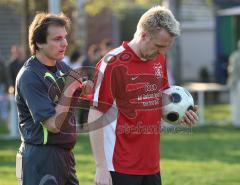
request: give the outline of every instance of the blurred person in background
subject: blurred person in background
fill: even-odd
[[[7,68],[4,62],[3,56],[2,58],[0,54],[0,123],[6,123],[8,119],[9,112],[8,108],[9,104],[7,92],[7,85],[8,87],[7,78],[7,73],[6,75],[7,70],[6,70]]]
[[[93,79],[96,63],[100,60],[101,56],[101,49],[98,45],[94,44],[93,44],[88,48],[87,57],[85,57],[79,72],[82,73],[84,80],[93,80]],[[90,106],[90,102],[87,100],[81,100],[78,107],[80,108],[78,112],[78,120],[80,124],[86,123],[88,119],[88,115]]]
[[[68,64],[70,67],[80,75],[83,77],[83,80],[87,80],[88,79],[87,74],[88,69],[84,69],[83,64],[83,63],[86,59],[86,56],[79,50],[81,49],[78,49],[74,50],[70,57],[70,60]],[[77,121],[80,125],[87,122],[87,119],[90,105],[88,100],[81,100],[83,99],[79,100],[79,104],[76,109],[77,109]]]
[[[66,63],[73,69],[79,69],[81,66],[82,68],[83,62],[85,59],[85,58],[84,54],[79,50],[81,49],[78,49],[74,50],[70,57],[69,63]]]
[[[96,64],[101,58],[101,49],[98,45],[94,44],[92,44],[88,49],[87,56],[83,63],[83,70],[84,70],[86,75],[88,79],[92,80],[93,78]]]
[[[7,82],[7,76],[6,72],[7,70],[6,71],[7,68],[5,64],[4,60],[0,55],[0,93],[5,93],[7,88],[8,83]]]
[[[103,39],[100,44],[101,54],[101,58],[105,56],[105,54],[109,52],[109,51],[113,49],[113,44],[111,40],[107,38],[105,39]]]
[[[26,57],[25,56],[24,50],[22,46],[14,44],[14,45],[11,46],[11,54],[10,58],[8,62],[7,70],[8,74],[8,88],[9,92],[14,92],[10,88],[14,89],[15,85],[16,78],[19,71],[23,65],[24,61]]]
[[[231,54],[229,58],[228,73],[228,85],[230,89],[230,99],[231,105],[232,119],[232,123],[235,127],[236,126],[240,127],[240,39],[237,43],[237,50],[236,50]]]

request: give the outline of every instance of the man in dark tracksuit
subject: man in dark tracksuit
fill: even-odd
[[[29,29],[29,45],[33,56],[27,60],[17,76],[16,85],[16,99],[18,110],[19,119],[20,119],[19,127],[22,143],[17,154],[16,167],[16,173],[19,184],[30,185],[75,185],[79,184],[76,176],[75,161],[72,150],[76,142],[76,121],[71,106],[72,98],[79,88],[83,85],[79,80],[73,80],[69,75],[65,78],[66,74],[73,73],[67,65],[60,61],[64,56],[65,51],[68,44],[66,38],[67,32],[66,32],[69,22],[68,18],[64,14],[56,15],[43,13],[39,13],[35,17]],[[87,81],[84,86],[89,86]]]

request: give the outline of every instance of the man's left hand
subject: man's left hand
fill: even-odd
[[[197,113],[198,109],[198,106],[194,106],[193,110],[190,110],[186,112],[183,118],[180,123],[182,124],[186,124],[190,126],[191,126],[197,123],[198,121],[198,117]]]

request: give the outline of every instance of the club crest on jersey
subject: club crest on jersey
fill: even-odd
[[[158,79],[163,78],[163,72],[161,64],[154,64],[154,69],[155,75]]]

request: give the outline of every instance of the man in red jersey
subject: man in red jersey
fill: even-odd
[[[111,51],[96,65],[95,88],[93,100],[93,107],[90,111],[89,116],[89,123],[107,114],[107,118],[112,116],[113,111],[115,111],[115,119],[109,118],[112,122],[104,127],[100,129],[90,132],[90,137],[92,148],[96,163],[96,170],[95,183],[98,185],[161,185],[160,167],[159,163],[160,159],[160,133],[161,111],[161,92],[165,89],[169,87],[167,76],[166,63],[166,59],[165,55],[175,38],[180,35],[179,23],[174,17],[170,10],[160,6],[157,6],[150,9],[142,15],[138,23],[136,32],[133,39],[129,42],[125,42],[119,47]],[[198,118],[196,112],[189,110],[185,115],[182,121],[190,125],[196,123]],[[106,125],[106,123],[101,124]]]

